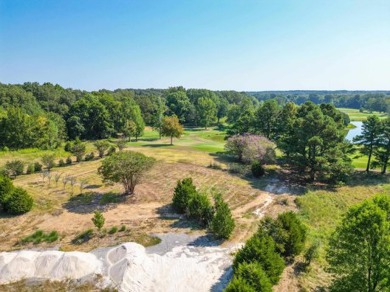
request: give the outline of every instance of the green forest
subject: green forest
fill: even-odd
[[[18,232],[6,240],[2,248],[60,244],[63,250],[88,250],[100,246],[110,246],[131,240],[146,246],[158,244],[160,240],[151,232],[172,232],[177,225],[189,232],[203,232],[219,242],[246,243],[234,254],[231,281],[225,284],[225,291],[272,291],[272,286],[283,285],[287,272],[293,267],[297,269],[295,286],[305,289],[326,289],[330,287],[332,291],[361,291],[359,287],[366,287],[365,292],[388,287],[386,268],[388,261],[388,223],[389,201],[387,196],[376,196],[382,191],[388,190],[388,166],[390,162],[390,96],[388,92],[316,92],[306,91],[254,92],[216,91],[178,87],[163,89],[127,89],[88,91],[69,89],[49,83],[27,83],[18,85],[0,84],[0,144],[1,150],[0,205],[3,216],[0,227],[7,231],[19,216],[52,216],[51,221],[61,217],[65,209],[72,213],[71,221],[93,223],[96,229],[59,230],[42,226],[34,222],[17,225]],[[134,222],[134,226],[122,224],[131,214],[154,208],[156,203],[159,211],[167,208],[170,218],[165,218],[166,214],[151,219],[150,214],[140,213],[135,218],[153,222],[153,227]],[[356,120],[362,120],[361,132],[350,141],[345,138]],[[280,196],[266,188],[276,183],[289,189]],[[119,216],[110,214],[110,209],[103,209],[106,205],[114,209],[121,205],[127,211]],[[73,217],[80,209],[87,208],[92,218]],[[261,195],[268,194],[272,203],[269,208]],[[260,220],[255,213],[263,209],[266,216]],[[356,244],[363,237],[368,243]],[[26,233],[31,227],[35,230],[32,234]],[[353,266],[359,260],[360,270]],[[372,270],[376,278],[366,274]],[[369,227],[378,226],[373,232]]]

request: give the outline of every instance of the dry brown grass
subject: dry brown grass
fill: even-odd
[[[34,283],[25,281],[23,280],[9,284],[4,285],[0,285],[0,291],[5,292],[43,292],[41,291],[50,292],[93,292],[97,291],[106,292],[113,292],[118,290],[108,288],[104,289],[97,288],[93,283],[84,283],[82,284],[71,281],[41,281]]]
[[[48,232],[56,229],[61,237],[60,242],[56,242],[50,245],[59,245],[65,250],[88,250],[98,246],[114,245],[124,241],[134,240],[140,242],[149,234],[170,232],[205,233],[194,224],[177,218],[171,218],[169,207],[177,180],[187,177],[192,177],[199,190],[211,194],[217,192],[222,193],[232,209],[237,223],[237,227],[231,241],[242,242],[255,231],[258,219],[250,213],[257,205],[261,206],[265,193],[260,189],[268,181],[254,181],[231,175],[225,171],[206,168],[216,158],[205,152],[194,151],[179,149],[158,149],[147,147],[130,148],[154,157],[158,160],[155,166],[146,176],[142,184],[136,186],[136,196],[128,198],[121,197],[122,188],[119,184],[111,185],[105,185],[97,173],[101,160],[80,163],[61,168],[54,168],[51,172],[74,176],[79,180],[88,180],[87,188],[84,192],[90,192],[79,200],[71,199],[80,193],[79,186],[75,185],[72,194],[72,188],[68,183],[64,189],[61,179],[57,185],[52,179],[50,187],[47,180],[43,181],[40,174],[24,175],[17,177],[14,181],[15,185],[25,188],[34,198],[35,202],[33,210],[27,214],[15,217],[0,217],[0,250],[8,250],[22,248],[15,244],[22,238],[31,234],[38,229]],[[124,224],[133,236],[120,237],[112,235],[98,241],[93,241],[81,246],[74,245],[70,242],[77,234],[93,227],[91,220],[93,211],[98,208],[102,210],[106,219],[105,227],[120,226]],[[121,202],[102,205],[98,203],[100,197],[107,192],[116,193]],[[184,164],[184,160],[191,161]],[[236,208],[241,211],[235,213]],[[251,203],[255,199],[256,204]],[[73,204],[68,203],[73,200]],[[47,244],[42,246],[51,246]]]

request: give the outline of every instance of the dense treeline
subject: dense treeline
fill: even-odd
[[[293,102],[300,105],[308,101],[310,101],[316,104],[327,103],[335,105],[337,107],[359,109],[371,111],[386,112],[390,112],[390,91],[302,91],[298,90],[296,91],[275,91],[253,92],[248,92],[248,94],[254,96],[260,101],[264,101],[270,99],[276,99],[282,103]]]
[[[367,120],[363,122],[362,130],[362,134],[354,138],[355,143],[360,146],[359,151],[362,155],[367,155],[368,159],[367,160],[366,172],[369,172],[370,168],[381,167],[381,173],[385,175],[390,159],[390,117],[383,120],[381,120],[376,116],[369,116]]]
[[[213,125],[226,116],[229,107],[243,103],[257,104],[256,99],[243,93],[228,91],[214,92],[203,89],[185,89],[181,87],[170,88],[166,90],[149,89],[145,90],[119,89],[114,91],[104,90],[89,92],[64,88],[60,86],[49,83],[40,84],[36,83],[25,83],[21,85],[12,85],[0,84],[0,146],[15,149],[30,147],[36,147],[45,149],[54,148],[66,140],[83,139],[102,139],[120,134],[129,138],[133,137],[136,139],[143,134],[144,126],[148,125],[161,130],[163,116],[176,116],[183,125],[207,127]]]
[[[330,182],[344,181],[351,171],[351,159],[347,156],[352,146],[345,141],[345,127],[350,123],[347,115],[337,110],[333,105],[327,104],[317,105],[311,102],[307,102],[300,106],[290,102],[283,105],[272,99],[264,102],[258,106],[247,104],[237,110],[232,107],[228,114],[228,118],[231,122],[230,134],[243,135],[248,133],[262,135],[276,143],[277,147],[284,153],[285,160],[297,169],[300,173],[307,174],[311,180],[317,179]]]

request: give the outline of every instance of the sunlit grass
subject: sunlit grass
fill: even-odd
[[[351,121],[363,121],[367,119],[369,115],[376,115],[381,119],[385,119],[388,115],[385,113],[373,112],[369,112],[367,111],[361,112],[357,109],[343,108],[338,108],[338,110],[348,114],[350,118]]]

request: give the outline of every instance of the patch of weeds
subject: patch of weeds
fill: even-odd
[[[108,232],[110,234],[116,234],[114,233],[118,232],[118,228],[115,226],[111,228]]]
[[[110,192],[102,195],[101,199],[99,200],[99,204],[102,205],[104,205],[112,203],[117,203],[121,201],[120,197],[116,194],[112,192]]]
[[[93,238],[94,234],[92,229],[89,229],[83,232],[78,235],[71,241],[73,245],[74,244],[79,245],[84,243],[88,241]]]
[[[131,241],[133,241],[144,246],[145,247],[147,247],[159,244],[161,241],[161,239],[155,236],[152,236],[145,233],[132,233],[130,236]]]
[[[237,163],[232,163],[230,164],[228,169],[229,173],[242,175],[244,176],[249,174],[250,172],[250,170],[248,166],[243,164]]]
[[[220,170],[222,169],[222,165],[218,163],[212,162],[211,161],[208,167],[209,168],[213,169]]]
[[[123,232],[126,231],[126,226],[124,225],[123,224],[119,230],[119,232]]]
[[[253,217],[253,213],[251,212],[247,212],[243,214],[242,217],[246,219],[254,218]]]
[[[284,199],[280,199],[278,203],[281,205],[288,206],[289,204],[288,199],[286,198],[282,198]]]
[[[59,239],[59,235],[57,231],[52,231],[49,233],[45,233],[45,232],[41,230],[37,230],[37,231],[30,235],[22,239],[21,242],[23,244],[29,243],[38,244],[42,242],[44,242],[51,243],[56,241]]]

